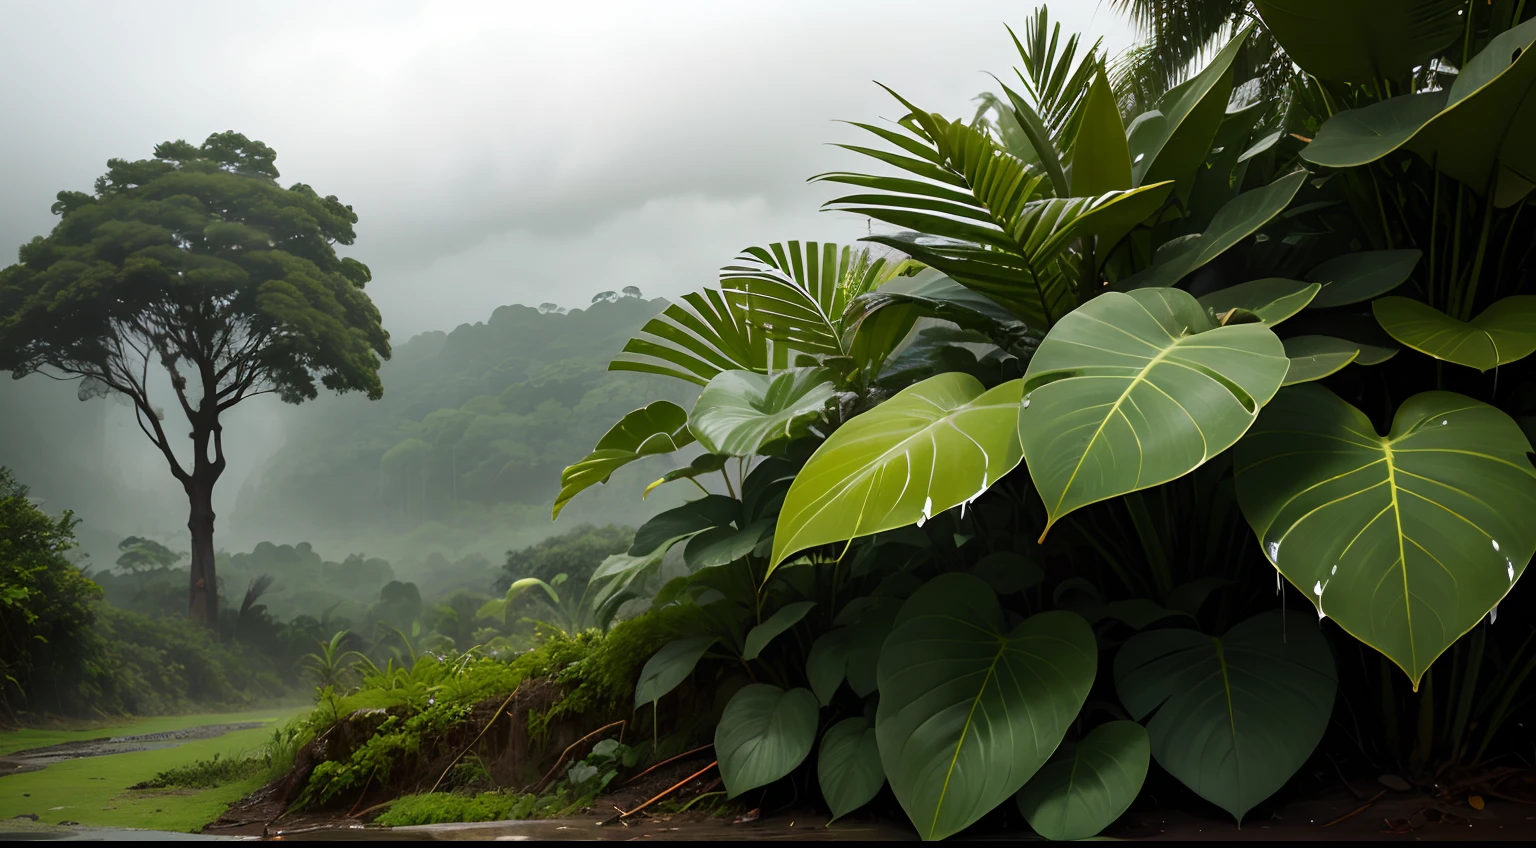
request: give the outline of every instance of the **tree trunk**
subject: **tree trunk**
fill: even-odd
[[[191,537],[191,561],[189,593],[189,616],[195,622],[204,624],[217,634],[219,607],[216,577],[214,534],[215,515],[212,505],[213,480],[201,475],[196,475],[184,485],[190,501],[190,516],[188,524]]]

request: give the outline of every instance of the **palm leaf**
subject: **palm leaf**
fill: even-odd
[[[706,289],[681,296],[684,304],[671,304],[660,315],[648,322],[609,365],[610,371],[632,371],[670,376],[703,386],[723,370],[744,370],[766,373],[771,365],[787,363],[787,350],[770,350],[766,333],[755,327],[717,291]]]
[[[873,289],[889,275],[882,273],[887,259],[874,257],[868,249],[857,252],[837,244],[793,241],[745,249],[735,264],[721,269],[720,285],[729,304],[753,326],[797,352],[820,356],[843,356],[848,354],[843,325],[843,315],[852,300]]]

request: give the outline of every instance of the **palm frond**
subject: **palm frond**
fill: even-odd
[[[869,249],[854,251],[851,247],[793,241],[746,249],[736,260],[738,264],[727,266],[720,271],[720,286],[727,300],[748,323],[762,329],[776,343],[785,345],[793,351],[818,356],[846,356],[842,317],[850,301],[878,286],[887,259],[874,256]]]
[[[1060,22],[1050,22],[1047,6],[1040,6],[1025,23],[1023,40],[1009,28],[1019,55],[1022,67],[1015,70],[1025,91],[1054,140],[1072,139],[1081,115],[1081,108],[1093,74],[1100,63],[1101,39],[1080,54],[1080,36],[1074,33],[1063,42]]]
[[[747,370],[765,374],[771,367],[783,367],[787,360],[787,351],[771,349],[766,333],[750,324],[739,310],[733,307],[719,291],[706,289],[684,295],[682,304],[674,303],[642,327],[640,334],[630,340],[609,366],[610,371],[630,371],[665,375],[704,386],[716,375],[725,370]]]

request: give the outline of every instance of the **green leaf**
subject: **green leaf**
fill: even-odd
[[[802,434],[809,422],[817,418],[837,392],[826,369],[811,367],[785,370],[770,376],[744,371],[725,371],[714,377],[700,394],[689,419],[689,426],[708,452],[733,456],[753,456],[768,443]]]
[[[719,640],[712,636],[700,636],[674,640],[661,648],[647,661],[641,672],[635,687],[635,704],[637,708],[656,701],[680,685],[692,672],[703,655]]]
[[[810,601],[787,604],[761,623],[752,628],[747,634],[743,658],[747,660],[756,659],[764,648],[775,638],[798,623],[816,604]]]
[[[1379,436],[1365,415],[1320,385],[1303,385],[1284,389],[1234,452],[1238,501],[1271,563],[1344,630],[1389,657],[1416,683],[1437,657],[1486,615],[1513,586],[1536,547],[1536,471],[1527,457],[1531,445],[1512,418],[1494,407],[1448,391],[1413,395],[1398,409],[1387,437]]]
[[[649,552],[643,555],[618,554],[610,556],[600,563],[589,579],[583,603],[591,610],[594,622],[599,629],[606,629],[624,603],[639,596],[639,589],[646,577],[655,572],[672,546],[686,536],[679,536],[656,543]]]
[[[655,515],[638,529],[629,552],[629,556],[644,556],[650,554],[665,542],[687,538],[710,528],[730,524],[740,517],[740,503],[734,499],[723,495],[708,495]]]
[[[1235,309],[1244,310],[1253,313],[1269,326],[1274,326],[1298,313],[1314,299],[1320,290],[1320,285],[1281,278],[1264,278],[1228,287],[1200,297],[1198,302],[1219,316]]]
[[[1420,260],[1422,253],[1416,249],[1363,251],[1341,255],[1322,263],[1307,274],[1308,279],[1321,284],[1322,289],[1310,304],[1310,308],[1322,308],[1346,305],[1370,300],[1391,291],[1406,281]]]
[[[1290,360],[1290,366],[1283,384],[1287,386],[1321,379],[1342,369],[1359,356],[1362,348],[1356,343],[1334,337],[1321,335],[1306,335],[1288,338],[1284,342],[1285,351]]]
[[[555,518],[576,494],[597,483],[606,483],[615,470],[644,456],[673,452],[692,443],[695,437],[687,428],[687,413],[676,404],[666,401],[656,401],[626,415],[601,438],[593,452],[582,460],[564,469],[561,476],[561,490],[552,509]]]
[[[823,356],[845,356],[850,352],[844,341],[842,318],[849,302],[879,285],[886,259],[873,257],[868,249],[859,251],[829,243],[791,241],[746,249],[737,259],[738,263],[721,269],[720,286],[726,298],[749,323],[763,330],[772,339],[802,353]]]
[[[1331,81],[1373,84],[1379,79],[1398,81],[1434,58],[1463,34],[1465,0],[1353,0],[1344,4],[1331,0],[1256,0],[1256,6],[1272,37],[1283,47],[1287,56],[1309,74]]]
[[[1074,509],[1181,477],[1236,442],[1278,389],[1290,365],[1280,340],[1260,322],[1217,326],[1192,296],[1178,289],[1159,288],[1100,295],[1062,320],[1043,341],[1024,375],[1025,398],[1017,421],[1027,468],[1047,507],[1048,528]]]
[[[862,296],[852,305],[849,320],[855,326],[871,314],[893,305],[912,305],[921,310],[924,315],[949,321],[962,328],[981,332],[1005,349],[1014,345],[1027,334],[1027,327],[1006,309],[984,296],[962,285],[935,269],[926,268],[911,276],[898,276],[871,292]]]
[[[714,743],[721,776],[729,797],[733,798],[748,790],[771,783],[790,773],[805,759],[814,744],[817,730],[818,706],[815,696],[808,689],[798,688],[787,691],[768,684],[754,683],[738,691],[727,705],[716,728]]]
[[[874,598],[875,605],[864,612],[850,629],[849,640],[847,648],[846,673],[850,689],[861,699],[876,691],[879,684],[878,670],[883,648],[901,608],[901,602],[891,598]]]
[[[1065,747],[1021,789],[1017,796],[1018,807],[1032,828],[1042,837],[1055,841],[1086,839],[1095,836],[1124,813],[1139,794],[1150,762],[1150,745],[1146,730],[1133,721],[1114,721],[1096,728],[1078,744]]]
[[[777,349],[771,359],[766,334],[756,328],[717,291],[706,289],[681,296],[682,304],[674,303],[642,327],[640,334],[628,342],[622,352],[609,363],[609,371],[632,371],[670,376],[703,386],[724,370],[746,370],[763,373],[787,363],[787,349]]]
[[[818,757],[818,783],[832,813],[829,823],[861,807],[875,797],[885,782],[875,730],[864,717],[851,717],[843,720],[829,728],[823,736]]]
[[[1372,302],[1372,311],[1383,329],[1398,342],[1435,358],[1484,371],[1522,359],[1536,351],[1536,295],[1516,295],[1499,300],[1469,322],[1463,322],[1421,302],[1398,296],[1382,298]]]
[[[1162,767],[1196,793],[1231,813],[1240,822],[1246,812],[1279,789],[1303,765],[1322,737],[1331,715],[1337,683],[1333,658],[1319,628],[1304,614],[1267,612],[1241,622],[1219,639],[1192,630],[1166,629],[1143,632],[1129,639],[1115,657],[1114,670],[1116,692],[1132,717],[1139,721],[1156,711],[1147,727],[1153,755]]]
[[[718,472],[723,468],[728,457],[716,454],[704,453],[696,457],[687,465],[681,468],[671,470],[655,481],[648,485],[642,494],[642,500],[647,499],[650,492],[661,485],[681,479],[694,479],[704,474]]]
[[[1102,66],[1095,75],[1083,103],[1081,117],[1071,148],[1071,195],[1078,197],[1089,197],[1132,188],[1130,153],[1125,141],[1125,132],[1117,104]]]
[[[1285,209],[1306,179],[1306,171],[1296,171],[1261,188],[1245,192],[1228,202],[1219,210],[1203,232],[1165,243],[1156,253],[1153,265],[1121,281],[1116,286],[1122,290],[1175,285],[1186,276],[1210,262],[1252,234]]]
[[[481,606],[476,613],[476,618],[504,618],[507,611],[521,595],[534,588],[541,588],[557,607],[561,604],[560,597],[552,585],[538,578],[529,577],[517,580],[510,585],[503,598],[490,600]]]
[[[952,572],[933,579],[906,602],[880,654],[876,729],[882,763],[897,797],[923,839],[940,839],[961,831],[1019,790],[1049,758],[1082,706],[1096,673],[1097,649],[1091,628],[1076,614],[1058,611],[1036,614],[1010,631],[1004,629],[1002,611],[992,590],[976,576]]]
[[[1001,551],[988,554],[980,559],[972,569],[975,574],[984,580],[1000,595],[1009,595],[1024,591],[1041,583],[1044,579],[1044,573],[1040,566],[1018,553]]]
[[[771,566],[775,567],[792,554],[820,544],[843,541],[928,520],[932,515],[974,499],[1019,463],[1021,457],[1015,426],[1021,383],[1016,379],[985,392],[980,382],[967,374],[947,373],[914,384],[878,406],[843,424],[816,450],[791,485],[778,520]]]
[[[822,705],[828,705],[845,677],[847,669],[847,655],[852,631],[848,628],[838,628],[820,636],[813,644],[807,660],[807,676],[814,694]]]
[[[1232,38],[1199,74],[1166,92],[1159,100],[1157,109],[1137,117],[1127,130],[1134,185],[1141,186],[1170,180],[1177,181],[1177,196],[1187,196],[1199,168],[1204,163],[1226,110],[1233,86],[1232,64],[1252,30],[1250,25]]]
[[[690,539],[684,550],[684,561],[690,572],[728,564],[749,556],[772,529],[774,523],[769,519],[759,519],[740,529],[727,525],[718,525],[705,530]]]

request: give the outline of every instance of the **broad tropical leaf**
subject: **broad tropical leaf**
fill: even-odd
[[[1284,341],[1284,349],[1291,362],[1283,385],[1291,385],[1318,380],[1337,372],[1358,358],[1361,352],[1360,345],[1346,340],[1324,335],[1304,335],[1289,338]]]
[[[798,623],[816,604],[810,601],[789,603],[778,610],[766,620],[752,628],[747,634],[743,658],[749,660],[756,659],[764,648],[775,638]]]
[[[1193,297],[1179,289],[1157,288],[1101,295],[1064,318],[1041,343],[1024,376],[1024,398],[1017,425],[1031,477],[1045,502],[1048,528],[1074,509],[1181,477],[1237,442],[1281,384],[1290,365],[1279,338],[1262,322],[1218,326]]]
[[[1251,312],[1269,326],[1274,326],[1298,313],[1310,303],[1319,292],[1321,285],[1280,278],[1264,278],[1239,284],[1207,294],[1199,298],[1200,305],[1210,308],[1218,317],[1234,309]]]
[[[1529,129],[1536,120],[1536,56],[1530,48],[1536,44],[1536,20],[1529,20],[1499,34],[1461,69],[1450,89],[1395,97],[1336,114],[1325,123],[1301,155],[1309,161],[1332,168],[1350,167],[1372,162],[1404,145],[1474,192],[1482,193],[1496,180],[1494,199],[1497,206],[1508,206],[1522,199],[1536,184],[1536,145],[1530,144]]]
[[[1097,649],[1092,629],[1074,613],[1054,611],[1037,614],[1010,630],[1004,628],[1002,611],[992,590],[976,576],[949,572],[930,581],[906,601],[880,654],[876,732],[882,761],[895,794],[923,839],[941,839],[964,829],[1019,790],[1050,757],[1085,701],[1096,671]]]
[[[1251,25],[1228,42],[1199,74],[1166,92],[1160,99],[1156,109],[1138,116],[1127,129],[1134,185],[1144,186],[1163,181],[1176,181],[1178,197],[1187,197],[1199,168],[1206,160],[1212,141],[1224,117],[1233,87],[1232,63],[1252,30]]]
[[[779,516],[771,562],[773,568],[794,553],[816,545],[844,541],[924,521],[939,512],[974,499],[1014,467],[1021,458],[1015,424],[1022,382],[1014,380],[987,391],[973,376],[948,372],[917,383],[838,428],[814,453],[792,483]]]
[[[720,286],[727,300],[747,322],[762,329],[773,341],[784,343],[795,351],[819,356],[840,356],[849,354],[844,342],[842,319],[849,302],[879,285],[886,259],[873,257],[869,251],[829,244],[790,242],[746,249],[735,264],[721,269]]]
[[[755,683],[745,687],[735,694],[727,705],[716,728],[714,744],[721,776],[729,797],[733,798],[748,790],[771,783],[786,775],[799,765],[809,753],[816,739],[818,706],[815,696],[808,690],[799,688],[786,691],[768,684]]]
[[[1071,148],[1071,177],[1072,195],[1076,197],[1091,197],[1132,188],[1130,152],[1125,140],[1125,132],[1116,101],[1102,67],[1094,76],[1085,98],[1082,113]]]
[[[882,310],[907,305],[920,310],[923,315],[949,321],[964,329],[974,330],[983,334],[1004,350],[1022,351],[1033,347],[1036,340],[1030,340],[1028,327],[1002,306],[930,267],[910,276],[899,276],[856,300],[847,319],[850,327],[857,327],[871,315]]]
[[[1306,171],[1296,171],[1262,188],[1245,192],[1224,205],[1203,232],[1167,242],[1157,250],[1153,265],[1119,282],[1117,288],[1125,291],[1141,288],[1174,286],[1187,275],[1208,263],[1255,232],[1284,210],[1306,179]]]
[[[730,524],[741,519],[741,505],[736,499],[721,495],[708,495],[655,515],[637,530],[631,547],[627,554],[631,556],[647,556],[665,543],[688,538],[711,528]]]
[[[749,523],[739,529],[730,525],[717,525],[703,531],[689,540],[684,550],[684,561],[690,571],[697,571],[734,562],[752,553],[772,531],[773,523],[771,519],[760,519]]]
[[[754,456],[768,443],[802,434],[809,423],[819,417],[829,401],[837,394],[831,373],[819,367],[785,369],[770,376],[746,371],[724,371],[714,377],[700,394],[689,417],[689,428],[708,452],[731,456]]]
[[[1465,0],[1353,0],[1344,4],[1331,0],[1255,0],[1258,11],[1270,33],[1293,61],[1311,75],[1332,81],[1372,84],[1381,79],[1398,81],[1428,62],[1463,35]]]
[[[788,362],[788,348],[770,349],[766,334],[755,327],[717,291],[706,289],[681,296],[684,304],[671,304],[658,316],[650,320],[609,364],[610,371],[633,371],[670,376],[703,386],[721,371],[744,370],[765,373],[772,367],[781,367]]]
[[[592,612],[595,623],[601,629],[606,629],[624,603],[639,596],[639,591],[647,577],[657,570],[671,547],[686,536],[662,540],[644,555],[618,554],[610,556],[597,566],[589,580],[583,602]]]
[[[1076,745],[1066,746],[1024,786],[1017,796],[1019,808],[1037,834],[1053,841],[1076,840],[1093,837],[1120,817],[1140,793],[1150,761],[1150,745],[1147,732],[1141,725],[1131,721],[1114,721],[1096,728]]]
[[[1489,612],[1512,587],[1536,549],[1536,472],[1526,455],[1532,448],[1517,423],[1502,411],[1458,394],[1436,391],[1414,395],[1398,409],[1388,436],[1379,436],[1364,414],[1319,385],[1285,388],[1234,452],[1239,503],[1271,563],[1340,626],[1399,665],[1416,685],[1434,659]]]
[[[642,457],[673,452],[692,443],[694,438],[687,425],[687,413],[679,405],[666,401],[657,401],[626,415],[600,439],[592,453],[563,471],[561,477],[561,490],[554,503],[553,516],[557,517],[564,507],[577,494],[596,483],[606,483],[615,470]]]
[[[1469,322],[1461,321],[1418,301],[1398,296],[1381,298],[1372,303],[1372,310],[1380,325],[1398,342],[1435,358],[1484,371],[1522,359],[1536,351],[1536,295],[1516,295],[1499,300]]]
[[[1322,289],[1309,305],[1313,308],[1334,307],[1367,301],[1387,293],[1405,282],[1421,258],[1421,251],[1414,249],[1363,251],[1341,255],[1322,263],[1307,274],[1308,279],[1321,285]]]
[[[851,717],[843,720],[829,728],[823,736],[818,757],[818,782],[835,820],[861,807],[875,797],[885,781],[875,730],[864,717]]]
[[[636,708],[655,702],[681,684],[692,672],[703,655],[718,641],[718,637],[700,636],[673,640],[657,651],[646,663],[635,686],[635,704]]]
[[[1113,668],[1117,693],[1133,719],[1140,721],[1156,711],[1147,727],[1153,755],[1161,766],[1196,793],[1229,812],[1240,822],[1247,811],[1279,789],[1303,765],[1323,735],[1331,715],[1337,683],[1335,665],[1325,638],[1307,615],[1266,611],[1237,625],[1219,639],[1193,630],[1167,629],[1144,632],[1129,639],[1117,654]]]
[[[822,635],[814,642],[807,659],[807,676],[814,694],[822,705],[828,704],[845,678],[847,667],[847,656],[851,633],[850,628],[838,628]]]

